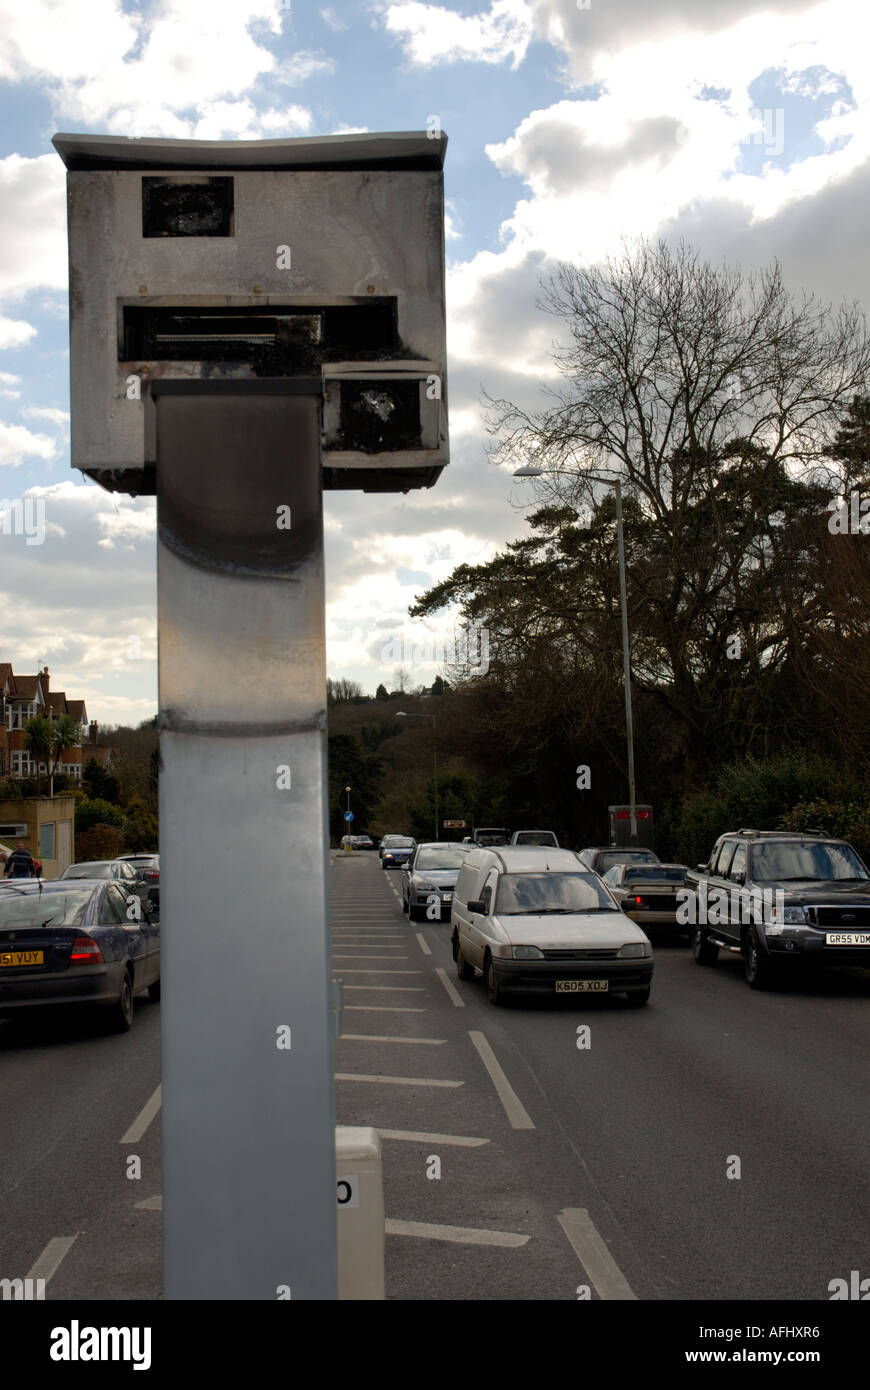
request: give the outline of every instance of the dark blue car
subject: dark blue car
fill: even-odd
[[[111,1031],[128,1031],[132,1024],[134,995],[146,989],[153,1000],[160,998],[160,925],[143,906],[138,894],[110,881],[73,879],[45,883],[38,880],[6,880],[0,887],[0,1017],[9,1017],[26,1008],[76,1004],[101,1009],[103,1020]]]

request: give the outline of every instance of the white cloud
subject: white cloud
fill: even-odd
[[[45,420],[59,427],[68,428],[70,416],[68,412],[54,407],[25,407],[22,412],[25,417]]]
[[[442,6],[423,4],[412,0],[408,3],[391,4],[386,7],[384,18],[386,29],[402,38],[406,54],[413,63],[424,66],[461,61],[470,61],[500,64],[510,61],[511,68],[517,68],[525,56],[532,34],[532,7],[524,0],[492,0],[488,10],[478,15],[464,16]]]
[[[0,349],[7,349],[22,346],[31,340],[37,333],[36,328],[23,320],[14,320],[0,315]],[[2,235],[0,235],[0,245],[2,245]]]
[[[20,398],[21,394],[20,390],[16,389],[21,383],[21,378],[14,374],[4,371],[0,371],[0,396],[5,398],[16,399]]]
[[[324,8],[319,11],[321,17],[328,27],[335,32],[342,32],[346,30],[348,26],[331,8]]]
[[[308,51],[301,51],[280,64],[275,70],[273,76],[275,80],[291,85],[295,85],[316,74],[334,73],[335,67],[334,59]]]
[[[0,423],[0,464],[15,467],[20,466],[24,457],[35,456],[44,459],[53,458],[57,451],[56,441],[45,435],[33,433],[23,426]]]
[[[67,283],[67,263],[65,171],[61,161],[54,153],[33,158],[13,154],[0,161],[0,296],[18,296],[37,286],[63,289]],[[26,341],[37,331],[25,323],[4,318],[0,323],[0,346],[15,346]]]
[[[277,71],[275,55],[250,32],[280,35],[284,8],[279,0],[164,0],[146,14],[123,11],[118,0],[89,0],[85,23],[80,0],[0,0],[0,74],[10,81],[38,80],[46,85],[57,117],[128,136],[202,137],[199,126],[211,129],[223,106],[230,108],[255,86],[259,79]],[[241,112],[226,111],[221,133],[257,134],[256,114],[251,107],[252,116],[240,127]],[[315,55],[299,55],[298,73],[314,72]]]

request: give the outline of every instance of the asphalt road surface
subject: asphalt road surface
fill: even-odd
[[[618,997],[522,1001],[504,1008],[488,1005],[480,977],[465,983],[455,977],[446,922],[409,923],[400,909],[398,871],[383,871],[375,854],[335,855],[331,873],[334,970],[344,986],[343,1034],[336,1044],[336,1122],[376,1127],[382,1136],[387,1224],[388,1299],[559,1300],[829,1300],[829,1283],[868,1266],[866,1027],[870,982],[862,972],[837,972],[822,980],[769,994],[749,990],[736,959],[707,970],[696,966],[685,943],[655,936],[656,968],[649,1006],[631,1010]],[[138,997],[132,1033],[105,1037],[84,1020],[0,1024],[0,1278],[47,1278],[46,1299],[160,1298],[160,1006]]]

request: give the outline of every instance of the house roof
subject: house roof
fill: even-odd
[[[18,697],[32,700],[36,697],[39,678],[37,675],[20,675],[15,677],[16,693]]]

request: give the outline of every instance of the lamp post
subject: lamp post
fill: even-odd
[[[350,798],[351,786],[346,784],[345,789],[347,796],[347,804],[346,809],[348,814],[345,819],[346,830],[345,834],[349,837],[352,823],[349,818],[350,808]],[[345,845],[345,850],[352,850],[352,841],[348,839]]]
[[[434,782],[435,830],[434,839],[439,840],[439,806],[438,783],[437,746],[437,729],[435,715],[411,713],[403,711],[397,711],[396,717],[406,717],[430,719],[433,726],[433,760]]]
[[[630,810],[630,839],[632,844],[638,843],[637,827],[631,686],[626,577],[623,530],[622,489],[620,480],[587,473],[583,477],[615,488],[616,497],[618,563],[620,588],[623,661],[626,720],[627,758]],[[574,477],[579,476],[566,470],[554,469],[547,470],[533,465],[525,465],[516,470],[512,476],[520,478],[547,476],[553,474]]]

